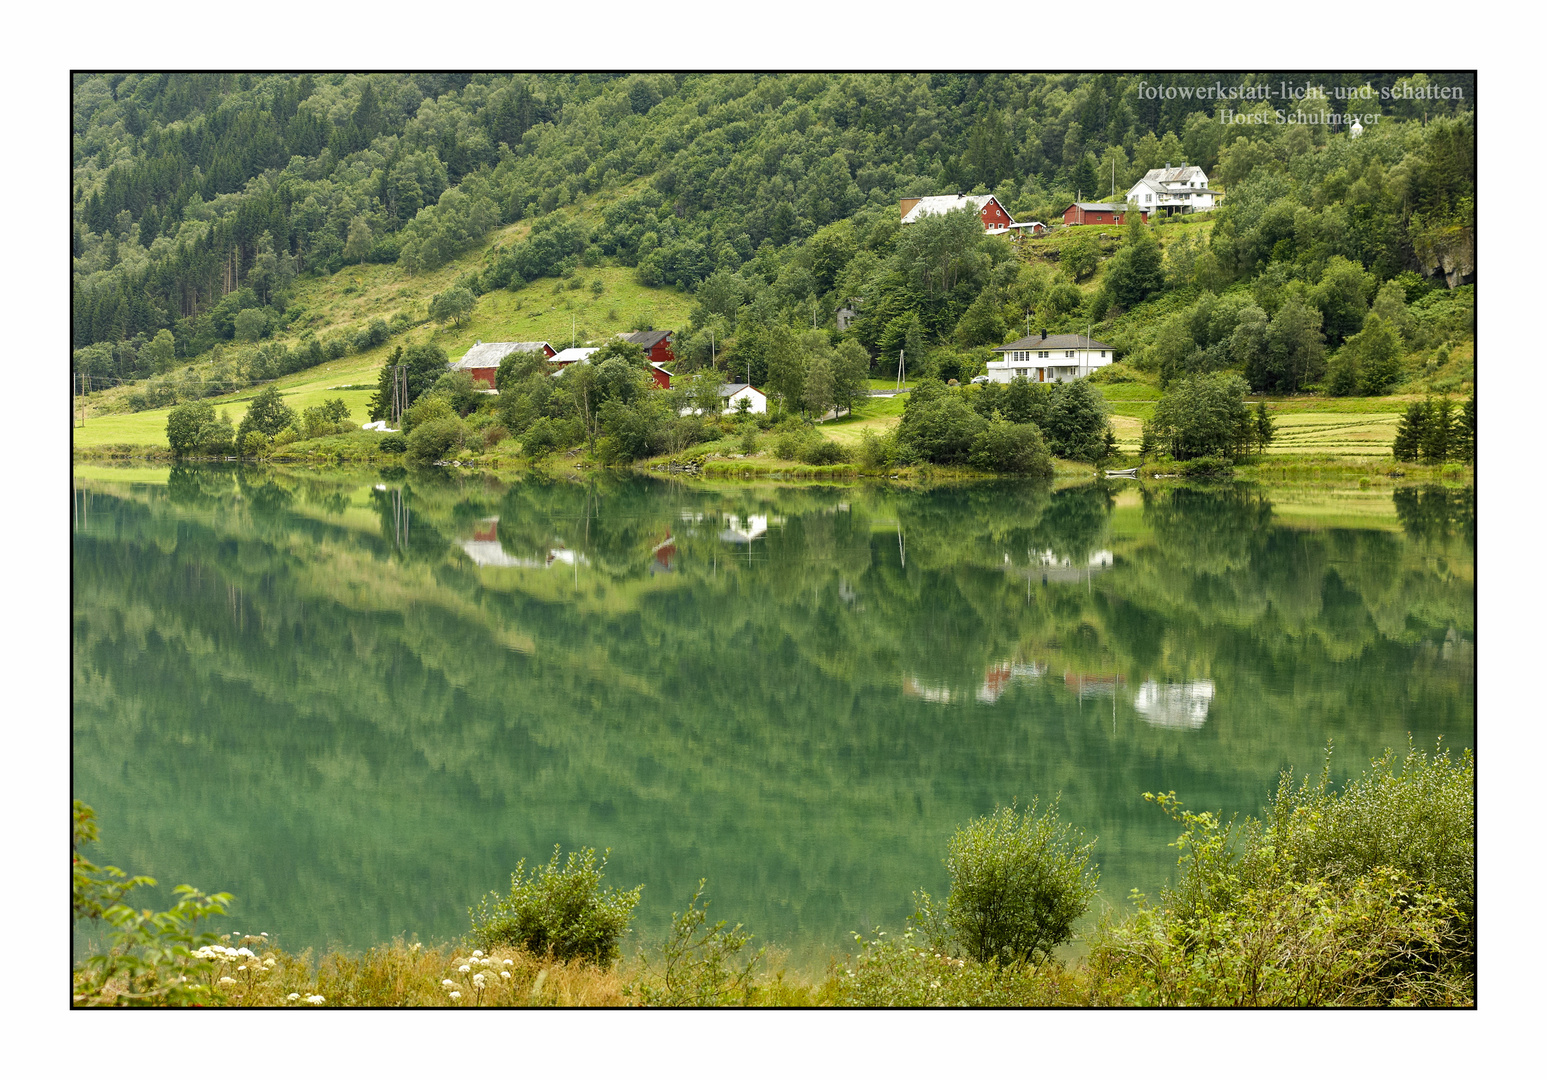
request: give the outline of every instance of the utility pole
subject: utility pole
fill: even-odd
[[[905,350],[899,349],[899,365],[896,390],[900,392],[905,378]]]

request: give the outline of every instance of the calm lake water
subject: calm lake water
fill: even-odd
[[[1285,500],[1261,489],[995,483],[917,491],[881,486],[685,485],[636,477],[506,483],[426,473],[298,473],[210,466],[158,472],[87,469],[74,481],[73,788],[100,813],[99,861],[237,896],[229,930],[266,931],[285,947],[362,947],[402,934],[437,942],[466,932],[470,904],[558,845],[610,848],[609,884],[645,884],[633,940],[656,940],[702,876],[714,916],[738,922],[811,964],[848,947],[854,929],[901,929],[917,889],[946,893],[945,845],[955,827],[1002,804],[1061,797],[1061,815],[1096,837],[1104,901],[1122,908],[1131,889],[1157,893],[1174,867],[1176,826],[1141,795],[1173,789],[1193,807],[1258,813],[1283,768],[1317,771],[1330,740],[1337,778],[1359,770],[1385,747],[1472,746],[1474,715],[1472,494],[1432,488]]]

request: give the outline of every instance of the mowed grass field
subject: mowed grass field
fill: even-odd
[[[477,306],[461,327],[424,324],[371,349],[275,380],[286,404],[300,412],[335,396],[346,402],[352,423],[366,423],[371,390],[337,390],[348,385],[374,385],[380,369],[396,346],[430,342],[442,348],[453,362],[479,341],[549,341],[556,350],[568,347],[573,333],[580,343],[598,343],[641,322],[667,330],[687,325],[693,301],[684,291],[668,288],[648,288],[635,282],[632,269],[620,267],[581,268],[573,279],[580,287],[546,278],[517,291],[497,290],[478,298]],[[325,280],[307,282],[297,298],[310,313],[297,325],[325,338],[402,310],[422,319],[430,296],[451,286],[466,263],[410,279],[397,267],[369,266],[346,269]],[[87,426],[73,430],[73,446],[84,448],[117,445],[166,447],[167,407],[143,412],[88,415]],[[257,387],[207,399],[239,424]]]

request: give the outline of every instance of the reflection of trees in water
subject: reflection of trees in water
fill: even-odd
[[[1220,487],[1197,488],[1180,486],[1164,489],[1142,488],[1144,520],[1154,531],[1156,541],[1170,559],[1197,571],[1218,572],[1245,566],[1262,545],[1272,518],[1272,505],[1267,496],[1255,487],[1233,485]]]
[[[94,504],[92,533],[78,542],[76,640],[83,775],[174,811],[180,798],[267,814],[269,788],[309,809],[342,800],[368,835],[325,846],[305,874],[352,889],[364,862],[410,873],[392,905],[392,933],[499,882],[499,859],[590,842],[691,881],[706,872],[734,888],[756,879],[788,891],[819,923],[848,911],[825,883],[903,879],[898,904],[938,860],[937,832],[1016,794],[1065,790],[1072,818],[1112,838],[1134,828],[1114,808],[1157,786],[1239,792],[1255,809],[1281,761],[1313,761],[1330,731],[1358,757],[1385,739],[1470,723],[1469,669],[1443,654],[1448,627],[1471,628],[1470,588],[1438,572],[1400,532],[1276,528],[1265,499],[1246,490],[1152,492],[1139,537],[1109,540],[1110,496],[1103,484],[1059,491],[1014,483],[935,492],[855,487],[685,488],[634,476],[492,485],[435,471],[365,479],[383,529],[359,531],[308,508],[331,506],[336,489],[316,477],[195,467],[178,475],[185,503],[144,487]],[[474,569],[456,543],[496,516],[501,544],[587,543],[581,603],[557,603],[550,574]],[[296,877],[292,852],[317,848],[317,837],[292,819],[254,850],[236,812],[197,816],[201,858],[246,858],[276,883]],[[1094,585],[1044,585],[1004,572],[1004,555],[1051,549],[1070,557],[1110,543],[1118,563]],[[1197,694],[1173,707],[1166,684],[1203,684],[1218,687],[1207,722],[1182,754],[1174,722],[1197,716]],[[497,812],[513,838],[446,857],[446,838]],[[723,543],[720,524],[731,514],[781,520],[750,546]],[[412,558],[401,561],[393,541],[393,491],[411,511]],[[842,817],[858,839],[808,851],[799,839]],[[668,533],[676,538],[678,574],[650,579],[651,551]],[[641,873],[669,911],[676,879],[654,868]],[[1148,723],[1124,687],[1156,681]],[[117,761],[143,761],[147,783],[118,777]],[[907,696],[904,675],[949,705]],[[736,918],[788,918],[772,909],[735,908]],[[1111,710],[1084,691],[1113,686]],[[897,530],[907,531],[907,568],[898,556]],[[725,820],[756,825],[716,832]]]
[[[1430,542],[1441,542],[1458,535],[1468,547],[1475,547],[1475,499],[1472,487],[1452,489],[1439,485],[1398,487],[1393,493],[1393,503],[1399,520],[1408,537]]]

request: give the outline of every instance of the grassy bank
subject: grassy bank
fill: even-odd
[[[81,850],[96,840],[93,812],[76,803],[74,911],[78,920],[94,920],[115,946],[75,966],[72,983],[76,1005],[151,1004],[288,1007],[673,1006],[1472,1006],[1475,994],[1475,868],[1472,758],[1409,748],[1403,758],[1389,751],[1339,790],[1328,786],[1331,756],[1318,782],[1285,774],[1261,819],[1231,820],[1185,808],[1173,792],[1144,795],[1181,828],[1176,874],[1156,902],[1139,896],[1126,914],[1108,913],[1077,938],[1075,925],[1095,893],[1094,843],[1058,820],[1056,806],[1038,818],[1006,808],[959,828],[950,845],[951,894],[940,903],[915,893],[920,909],[908,929],[853,935],[853,946],[819,973],[791,972],[777,950],[752,948],[750,933],[709,921],[702,883],[663,941],[638,944],[628,959],[615,959],[637,894],[602,889],[589,852],[558,869],[558,856],[531,879],[513,874],[510,898],[472,912],[472,933],[461,942],[429,947],[400,939],[359,953],[289,953],[266,934],[196,934],[195,922],[224,915],[230,897],[179,890],[184,900],[167,914],[135,913],[120,901],[133,885],[85,860]]]

